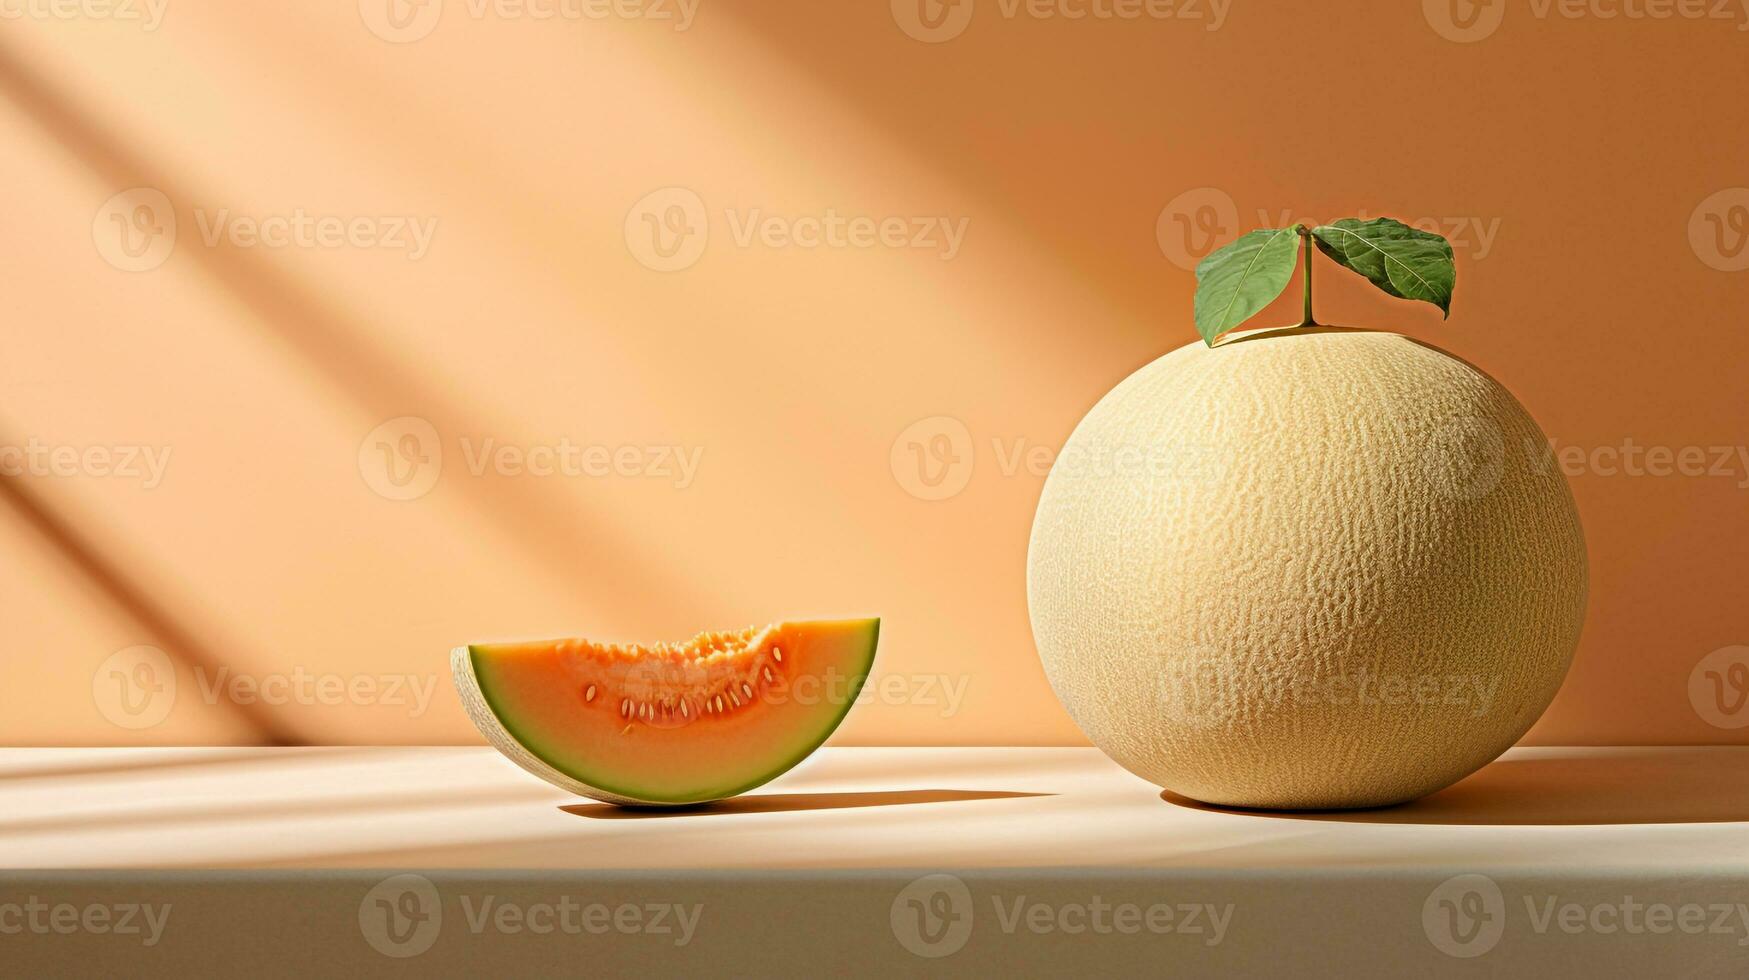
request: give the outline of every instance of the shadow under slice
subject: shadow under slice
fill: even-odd
[[[574,815],[596,819],[637,819],[669,817],[824,810],[1049,796],[1055,794],[1041,793],[931,789],[926,790],[819,793],[781,793],[744,796],[716,802],[674,807],[630,807],[604,803],[564,805],[558,808]]]

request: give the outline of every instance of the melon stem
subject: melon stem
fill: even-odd
[[[1298,327],[1312,327],[1319,326],[1313,315],[1312,296],[1312,265],[1313,249],[1312,236],[1308,228],[1302,224],[1295,227],[1302,239],[1303,253],[1303,318]]]

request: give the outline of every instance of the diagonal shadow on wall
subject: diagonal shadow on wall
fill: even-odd
[[[381,419],[417,412],[443,432],[495,426],[467,418],[438,388],[409,376],[393,356],[369,343],[358,319],[265,259],[222,241],[213,247],[190,250],[190,261],[266,323],[343,396],[372,418]],[[603,556],[611,556],[616,593],[628,602],[649,602],[652,608],[686,601],[678,582],[661,571],[658,559],[605,522],[584,520],[574,502],[531,481],[491,477],[457,482],[461,492],[514,547],[540,561],[563,580],[584,581],[600,570]],[[198,197],[108,134],[68,96],[61,94],[0,42],[0,91],[106,184],[118,188],[145,186],[160,190],[174,202],[191,202]]]
[[[74,526],[55,515],[19,477],[0,477],[0,497],[65,559],[169,654],[196,668],[215,674],[224,662],[203,640],[122,570],[104,557],[103,551]],[[259,700],[246,704],[234,699],[221,699],[221,704],[244,720],[267,745],[299,745],[305,741],[293,725]]]

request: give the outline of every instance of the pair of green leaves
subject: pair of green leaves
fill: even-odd
[[[1445,238],[1386,217],[1366,221],[1350,218],[1306,230],[1301,226],[1253,231],[1206,257],[1197,267],[1198,286],[1195,297],[1195,321],[1199,332],[1211,346],[1216,338],[1243,323],[1279,296],[1291,280],[1303,234],[1309,234],[1323,254],[1362,275],[1391,296],[1433,303],[1449,317],[1455,274],[1452,248]]]

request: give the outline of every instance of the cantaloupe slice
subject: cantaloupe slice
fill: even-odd
[[[684,644],[615,645],[579,639],[466,646],[452,651],[452,673],[468,715],[496,748],[530,772],[569,791],[608,802],[629,805],[684,805],[733,797],[781,775],[812,753],[838,726],[862,689],[877,648],[879,619],[774,624],[729,632],[703,633]]]

